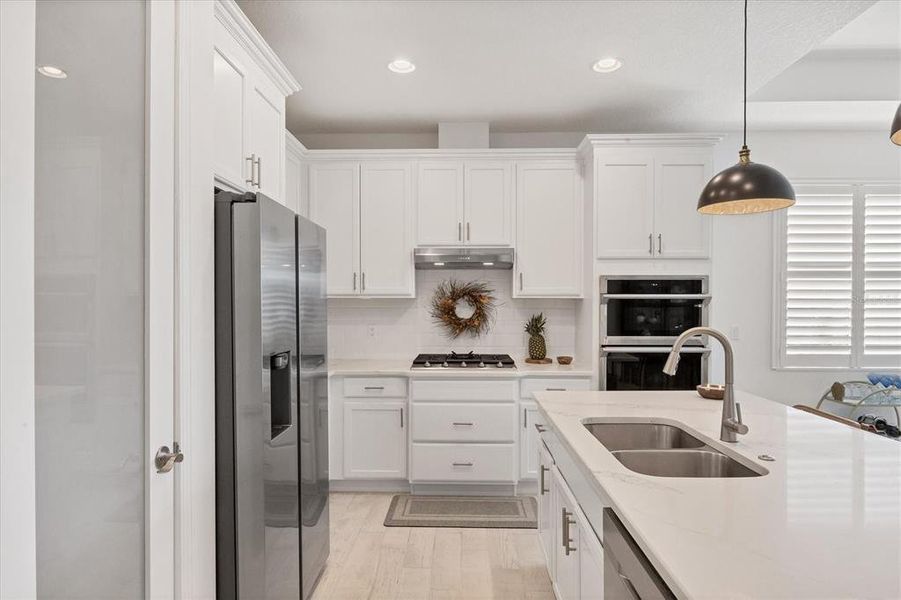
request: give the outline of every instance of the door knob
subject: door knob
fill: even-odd
[[[157,469],[157,473],[168,473],[173,469],[176,463],[181,463],[184,459],[184,455],[180,450],[179,444],[175,442],[171,451],[168,446],[164,446],[160,447],[155,456],[155,465]]]

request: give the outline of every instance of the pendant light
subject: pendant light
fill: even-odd
[[[747,146],[747,24],[748,0],[744,1],[744,99],[743,122],[743,144],[739,154],[739,163],[720,172],[707,183],[698,201],[697,210],[705,214],[748,214],[778,210],[792,206],[795,202],[795,193],[789,181],[778,171],[768,166],[750,161],[750,151]]]
[[[901,105],[900,103],[896,111],[892,125],[890,139],[894,144],[901,146]]]

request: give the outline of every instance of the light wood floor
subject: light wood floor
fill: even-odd
[[[333,493],[330,498],[331,524],[331,555],[312,600],[341,599],[398,599],[413,600],[446,599],[553,600],[554,596],[536,530],[421,528],[383,527],[383,522],[393,494],[371,493]]]

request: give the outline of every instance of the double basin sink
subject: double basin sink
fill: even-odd
[[[768,472],[756,465],[750,466],[718,450],[679,427],[670,424],[647,422],[585,422],[584,426],[619,462],[632,471],[647,475],[663,477],[711,478],[755,477],[764,475]]]

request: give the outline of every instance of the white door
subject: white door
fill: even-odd
[[[602,152],[596,157],[595,170],[597,202],[597,218],[596,229],[598,258],[652,258],[654,254],[654,156],[649,152],[616,149]]]
[[[396,401],[373,401],[357,402],[345,401],[344,406],[344,478],[361,478],[390,479],[405,478],[407,473],[406,462],[407,444],[405,402]]]
[[[520,479],[526,479],[533,480],[538,476],[539,460],[538,448],[541,440],[535,424],[543,424],[536,405],[523,403],[521,406],[522,414],[521,418],[523,423],[520,438],[521,463],[520,468]]]
[[[185,201],[176,191],[176,2],[75,3],[42,1],[36,5],[36,56],[21,48],[30,72],[35,64],[56,64],[69,72],[69,79],[49,79],[36,74],[34,113],[34,215],[34,295],[26,288],[20,301],[34,304],[35,402],[34,429],[36,496],[36,597],[95,598],[174,598],[176,587],[176,534],[181,532],[174,519],[176,486],[183,486],[173,453],[161,473],[153,461],[162,445],[173,451],[176,432],[176,398],[186,375],[175,370],[182,342],[175,284],[180,272],[176,232]],[[31,261],[31,252],[22,252],[22,260]],[[192,459],[191,448],[185,448],[188,464]]]
[[[521,163],[517,167],[517,241],[515,297],[577,297],[581,296],[582,270],[582,212],[581,189],[576,162],[567,161]]]
[[[255,177],[258,191],[271,198],[284,203],[281,189],[283,184],[282,167],[284,148],[284,96],[273,90],[268,90],[262,85],[255,83],[248,91],[248,129],[247,136],[250,141],[250,153],[255,156]]]
[[[417,173],[418,177],[417,210],[417,233],[416,243],[421,246],[461,245],[464,239],[463,226],[463,167],[460,162],[452,161],[419,162]]]
[[[466,162],[465,167],[465,178],[464,210],[465,220],[463,235],[466,244],[475,245],[510,245],[512,241],[512,172],[510,163],[498,162]]]
[[[310,188],[310,218],[327,230],[327,282],[329,296],[358,295],[360,290],[359,263],[359,206],[360,190],[359,162],[314,162],[309,166]]]
[[[557,517],[560,521],[555,548],[555,575],[554,582],[559,600],[578,600],[580,592],[580,575],[579,568],[580,544],[578,523],[574,508],[575,503],[565,481],[558,471],[555,471],[554,481],[557,503]]]
[[[251,179],[249,158],[250,152],[245,152],[248,145],[246,140],[245,105],[245,91],[249,86],[247,82],[247,67],[241,60],[236,41],[221,25],[217,24],[214,34],[213,71],[214,79],[213,126],[215,146],[213,156],[213,166],[216,176],[237,189],[249,189]]]
[[[374,162],[362,163],[360,181],[360,285],[361,293],[368,296],[391,296],[412,297],[414,293],[412,247],[409,234],[412,222],[411,181],[412,166],[408,163]]]
[[[555,547],[557,519],[555,517],[553,482],[554,473],[553,462],[549,453],[543,443],[539,442],[538,454],[539,458],[538,488],[538,529],[540,540],[545,557],[549,574],[553,577],[555,566]]]
[[[589,523],[579,518],[577,523],[579,531],[580,547],[578,552],[580,564],[579,568],[580,578],[580,600],[604,600],[603,571],[604,567],[603,552],[600,542]]]
[[[709,230],[711,217],[697,213],[698,196],[712,175],[712,163],[709,150],[667,149],[658,152],[655,169],[655,256],[666,258],[709,258]]]

